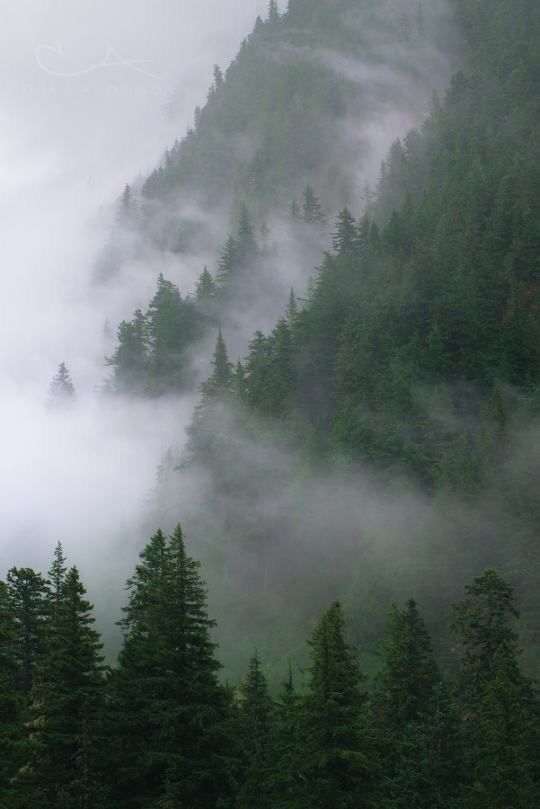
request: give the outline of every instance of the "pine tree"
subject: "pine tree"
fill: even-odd
[[[274,712],[275,716],[271,739],[273,764],[270,780],[270,791],[272,798],[272,806],[276,809],[307,809],[309,803],[304,772],[306,767],[305,750],[305,735],[306,725],[304,707],[305,700],[295,691],[292,667],[290,664],[288,676],[275,703]]]
[[[268,11],[267,19],[270,24],[275,25],[280,22],[280,17],[277,0],[270,0],[269,4]]]
[[[367,695],[363,687],[364,677],[356,660],[355,652],[345,639],[345,622],[341,604],[336,601],[322,617],[311,638],[311,659],[309,692],[306,698],[306,777],[313,809],[330,809],[375,806],[373,784],[375,775],[372,743],[367,725],[366,708]]]
[[[18,677],[18,689],[25,698],[29,697],[33,684],[36,664],[45,650],[46,643],[47,593],[46,583],[41,575],[29,568],[13,568],[7,574],[7,594],[9,606],[15,621],[16,631],[14,654],[17,665]]]
[[[73,383],[68,369],[65,363],[63,361],[59,366],[57,374],[54,376],[50,386],[50,396],[52,401],[58,403],[71,399],[75,392]]]
[[[341,254],[354,252],[358,246],[358,234],[355,219],[346,207],[340,213],[337,219],[336,226],[336,230],[333,236],[333,246],[336,253]]]
[[[491,568],[466,587],[466,599],[455,607],[454,630],[458,636],[461,665],[458,681],[467,744],[466,761],[470,778],[463,805],[468,809],[505,809],[509,806],[524,809],[537,804],[540,797],[540,783],[538,779],[538,732],[539,706],[530,683],[520,671],[518,638],[509,621],[519,615],[514,602],[513,589]]]
[[[216,293],[216,285],[212,277],[212,276],[205,265],[202,275],[198,279],[195,292],[197,303],[205,307],[214,300]]]
[[[311,186],[308,184],[304,192],[302,211],[304,221],[309,224],[313,224],[322,223],[324,220],[320,203]]]
[[[116,743],[119,759],[118,798],[127,809],[134,807],[183,805],[187,809],[213,809],[217,806],[228,805],[234,768],[228,731],[229,696],[216,677],[219,668],[210,634],[214,622],[208,618],[205,588],[200,576],[198,564],[187,555],[182,531],[179,525],[169,539],[159,530],[141,554],[141,560],[128,584],[130,596],[123,621],[124,642],[113,680],[119,737]]]
[[[224,82],[224,78],[223,73],[219,65],[215,65],[213,70],[214,86],[215,90],[217,91],[223,86]]]
[[[98,766],[99,753],[102,743],[100,726],[104,709],[103,658],[98,634],[93,628],[92,606],[85,598],[85,591],[75,566],[65,573],[63,551],[58,546],[52,568],[53,588],[49,597],[49,618],[47,626],[47,646],[37,665],[31,695],[29,728],[31,732],[28,764],[18,777],[16,791],[37,805],[50,808],[97,807],[102,805],[103,787]]]
[[[203,398],[206,402],[210,399],[214,399],[218,397],[222,397],[231,391],[231,387],[233,372],[233,367],[228,358],[228,354],[221,330],[219,330],[213,357],[212,364],[213,371],[210,377],[202,386]]]
[[[131,322],[123,321],[119,326],[117,336],[118,344],[112,357],[106,359],[106,365],[113,368],[113,375],[110,386],[114,393],[141,394],[145,391],[149,369],[150,349],[147,320],[141,311],[137,309]]]
[[[237,806],[241,809],[251,809],[256,805],[262,807],[273,807],[270,792],[271,750],[270,746],[273,721],[273,704],[268,692],[267,680],[261,670],[261,663],[257,652],[250,661],[247,677],[240,689],[240,700],[238,730],[243,750],[243,769],[240,787],[237,798]]]
[[[20,765],[19,751],[21,747],[23,727],[22,711],[24,703],[18,685],[20,681],[19,664],[16,656],[17,626],[6,584],[0,581],[0,806],[9,806],[9,784]]]
[[[236,273],[239,261],[238,254],[238,246],[235,239],[230,235],[223,249],[218,263],[218,267],[216,275],[216,284],[219,291],[223,293],[231,283]]]
[[[236,240],[237,252],[237,258],[242,268],[247,268],[249,264],[255,257],[257,253],[257,246],[252,223],[250,213],[246,204],[242,203],[240,207],[239,222]]]
[[[298,308],[296,296],[294,291],[291,287],[286,313],[289,323],[293,323],[295,320],[298,313]]]
[[[383,646],[383,667],[377,678],[377,687],[373,701],[375,723],[380,731],[385,763],[385,779],[392,806],[401,809],[445,809],[455,797],[461,771],[461,740],[457,715],[435,661],[428,632],[413,600],[409,600],[404,609],[392,608],[387,625],[387,637]]]
[[[410,721],[416,721],[421,713],[425,710],[434,690],[441,683],[441,676],[434,658],[430,639],[424,623],[420,616],[414,600],[409,600],[402,611],[394,605],[391,611],[387,627],[387,639],[383,646],[383,667],[377,679],[377,704],[386,725],[396,730],[403,729]]]

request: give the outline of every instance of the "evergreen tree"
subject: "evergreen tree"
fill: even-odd
[[[270,790],[272,798],[272,806],[276,809],[303,809],[309,805],[304,773],[306,765],[305,754],[305,731],[306,725],[304,707],[305,700],[295,691],[292,667],[289,665],[289,673],[275,704],[273,730],[271,739],[273,764],[270,782]]]
[[[219,331],[212,362],[212,374],[202,387],[203,396],[203,400],[221,397],[227,394],[231,391],[231,386],[233,374],[233,367],[228,358],[228,354],[221,330]]]
[[[387,637],[383,646],[383,668],[378,676],[373,708],[375,722],[380,731],[385,758],[385,771],[384,775],[391,806],[402,809],[446,809],[456,797],[461,773],[461,742],[457,712],[453,706],[447,689],[443,682],[433,655],[430,638],[414,601],[410,599],[402,611],[393,605],[387,627]]]
[[[17,626],[6,584],[0,581],[0,806],[8,806],[10,782],[16,772],[20,762],[19,752],[21,746],[23,726],[22,710],[23,706],[22,696],[18,687],[20,682],[19,665],[16,655]]]
[[[367,725],[366,708],[367,695],[363,687],[364,677],[357,663],[355,652],[345,639],[345,622],[341,604],[336,601],[322,617],[311,638],[311,659],[309,692],[306,698],[306,780],[313,809],[339,809],[378,806],[374,788],[375,772],[371,734]]]
[[[46,645],[47,591],[46,583],[41,575],[29,568],[12,568],[7,575],[7,594],[9,607],[15,621],[16,631],[14,654],[17,665],[18,679],[18,688],[24,697],[28,698],[32,689],[36,665],[45,650]]]
[[[355,219],[346,207],[339,214],[336,224],[336,230],[333,236],[333,246],[336,253],[341,254],[350,253],[355,251],[358,245],[358,234]]]
[[[112,357],[106,359],[106,364],[113,368],[113,376],[111,382],[112,391],[119,393],[140,394],[146,389],[149,369],[150,349],[148,334],[148,323],[141,310],[136,310],[131,322],[123,321],[119,326],[117,336],[118,344]]]
[[[309,224],[323,223],[324,219],[320,203],[311,186],[308,184],[304,192],[302,211],[304,221]]]
[[[217,92],[223,86],[224,82],[224,78],[223,73],[219,65],[215,65],[213,71],[214,87]]]
[[[200,576],[198,564],[187,555],[182,531],[179,525],[169,539],[159,530],[141,554],[141,560],[128,584],[130,596],[122,624],[125,638],[113,682],[119,732],[116,748],[119,761],[118,798],[126,808],[181,805],[189,809],[212,809],[229,803],[234,766],[228,729],[229,696],[216,677],[219,668],[210,634],[214,622],[208,618],[205,588]]]
[[[247,676],[240,689],[240,699],[238,731],[243,750],[243,767],[242,780],[237,799],[238,809],[250,809],[254,806],[273,807],[270,793],[271,751],[271,739],[273,720],[273,704],[268,692],[267,681],[261,669],[261,663],[257,653],[251,658]]]
[[[458,637],[461,662],[458,685],[465,718],[466,760],[470,778],[463,804],[467,809],[505,809],[509,806],[524,809],[537,804],[540,797],[540,787],[538,767],[538,731],[539,707],[530,683],[520,671],[517,635],[509,621],[518,617],[512,589],[493,569],[489,569],[466,587],[466,599],[455,607],[454,629]]]
[[[242,203],[240,207],[239,222],[236,240],[236,251],[237,258],[242,268],[247,268],[249,264],[255,257],[257,253],[257,246],[250,214],[246,204]]]
[[[203,306],[206,310],[209,304],[214,300],[216,293],[216,285],[211,275],[205,266],[203,272],[199,278],[197,283],[195,292],[197,303]]]
[[[270,0],[268,9],[268,13],[267,17],[269,24],[276,25],[280,21],[280,17],[277,0]]]
[[[294,291],[291,287],[286,313],[289,323],[293,323],[295,320],[298,313],[298,308],[296,296]]]
[[[238,246],[235,239],[230,235],[221,253],[216,274],[216,284],[219,291],[224,292],[232,281],[235,275],[239,263],[238,252]]]
[[[425,710],[435,689],[440,685],[441,677],[434,658],[430,639],[424,623],[420,616],[414,600],[409,600],[402,611],[394,605],[391,611],[387,627],[387,638],[383,646],[383,667],[377,679],[377,704],[386,725],[397,730],[403,729],[410,721],[416,721]]]
[[[98,762],[102,742],[100,726],[104,709],[104,685],[101,646],[98,634],[93,628],[92,606],[85,598],[85,591],[76,568],[71,568],[66,574],[61,546],[57,546],[53,568],[53,587],[49,599],[50,606],[47,627],[47,647],[37,665],[31,694],[29,756],[28,764],[17,777],[16,793],[35,805],[57,809],[102,807],[104,798]]]
[[[68,368],[63,361],[59,366],[57,374],[54,376],[50,386],[50,394],[52,402],[59,402],[66,401],[73,397],[75,391]]]

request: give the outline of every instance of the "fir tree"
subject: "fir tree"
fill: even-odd
[[[205,588],[200,576],[198,564],[187,555],[182,531],[179,526],[169,539],[159,530],[141,554],[141,560],[128,584],[130,598],[122,624],[125,636],[118,669],[114,675],[114,690],[120,735],[116,746],[119,753],[119,770],[118,795],[126,809],[134,807],[178,805],[175,801],[190,809],[212,809],[229,801],[233,768],[231,761],[231,745],[227,730],[229,697],[216,676],[220,668],[209,633],[215,623],[208,618]]]
[[[286,313],[289,323],[293,323],[297,317],[298,311],[297,299],[295,294],[294,289],[291,288]]]
[[[237,258],[242,268],[247,268],[250,262],[255,258],[257,251],[257,246],[250,214],[246,204],[242,203],[240,207],[239,220],[236,242]]]
[[[110,385],[112,391],[117,393],[140,394],[145,391],[147,383],[147,376],[149,371],[150,349],[147,321],[141,310],[136,310],[131,322],[122,321],[118,329],[117,338],[118,342],[113,356],[106,359],[106,364],[113,369],[113,375]]]
[[[322,617],[311,638],[311,659],[309,692],[306,698],[306,777],[313,809],[331,809],[351,807],[375,806],[373,786],[374,774],[373,745],[367,725],[366,710],[367,695],[363,687],[364,677],[356,660],[355,652],[345,639],[345,622],[341,604],[336,601]]]
[[[308,184],[304,192],[302,211],[304,221],[309,224],[313,224],[322,223],[324,220],[320,203],[311,186]]]
[[[93,627],[92,606],[85,598],[85,591],[76,568],[71,568],[66,574],[63,567],[64,559],[59,545],[52,568],[60,589],[51,591],[46,652],[39,659],[31,692],[29,762],[17,779],[16,792],[25,796],[36,805],[47,807],[98,807],[102,805],[103,787],[98,766],[99,752],[102,745],[100,726],[104,709],[104,682],[100,639]]]
[[[198,279],[195,292],[197,303],[205,307],[214,300],[216,293],[216,285],[211,275],[206,266],[205,266],[202,274]]]
[[[268,692],[266,679],[261,669],[261,663],[257,653],[251,658],[247,676],[240,689],[240,699],[238,731],[243,750],[243,765],[242,781],[237,798],[237,806],[241,809],[250,809],[254,806],[273,807],[270,794],[271,748],[271,738],[273,719],[273,704]]]
[[[216,274],[216,284],[220,292],[224,292],[232,281],[235,275],[239,263],[238,248],[236,240],[230,235],[221,253]]]
[[[230,392],[233,373],[233,367],[228,358],[228,354],[221,330],[219,330],[212,362],[212,374],[202,387],[203,396],[203,400],[207,401],[211,399],[224,396]]]
[[[461,772],[462,749],[456,710],[444,685],[433,655],[430,638],[414,601],[410,599],[402,611],[393,605],[387,627],[387,637],[383,645],[383,668],[378,676],[373,708],[375,722],[381,734],[381,740],[385,754],[385,780],[391,805],[403,809],[445,809],[456,796]]]
[[[7,594],[9,606],[15,621],[16,631],[14,654],[17,663],[18,679],[18,688],[24,697],[28,698],[33,685],[36,664],[45,650],[46,643],[47,593],[46,583],[42,576],[29,568],[13,568],[7,574]]]
[[[75,392],[73,383],[68,369],[65,363],[63,361],[59,366],[57,374],[54,376],[50,386],[50,394],[52,402],[59,402],[66,401],[72,398]]]
[[[270,0],[269,4],[267,17],[268,21],[271,25],[275,25],[280,22],[280,17],[277,0]]]
[[[466,586],[466,599],[455,607],[454,629],[458,637],[461,666],[458,680],[459,694],[465,718],[466,760],[470,781],[465,792],[464,806],[471,809],[506,809],[509,805],[522,809],[535,805],[540,797],[537,763],[539,706],[530,683],[520,671],[518,638],[509,621],[518,617],[512,589],[492,568]]]
[[[341,254],[350,253],[355,251],[358,245],[358,234],[355,219],[346,207],[339,214],[336,224],[336,230],[333,236],[333,246],[336,253]]]
[[[6,584],[0,581],[0,806],[8,806],[10,782],[20,765],[20,753],[23,729],[23,716],[22,711],[24,704],[19,687],[20,678],[19,665],[16,654],[18,628]]]

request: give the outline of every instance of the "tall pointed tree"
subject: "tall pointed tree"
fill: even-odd
[[[104,688],[102,647],[98,634],[93,627],[92,606],[85,598],[86,593],[75,566],[65,574],[63,553],[58,546],[52,568],[59,590],[51,590],[46,652],[39,658],[31,695],[29,761],[18,778],[17,789],[19,793],[32,798],[33,805],[47,807],[99,807],[103,805],[104,795],[98,761],[102,747],[101,724],[104,707]]]
[[[267,681],[262,671],[260,657],[255,653],[250,662],[247,676],[240,689],[240,699],[238,731],[243,753],[243,764],[240,788],[237,797],[237,805],[239,809],[250,809],[256,805],[262,807],[273,807],[270,791],[271,767],[271,737],[273,725],[273,703],[269,695]]]
[[[513,589],[491,568],[467,586],[465,599],[455,607],[455,620],[453,626],[458,638],[461,664],[458,680],[459,695],[463,712],[467,746],[466,761],[470,778],[465,794],[463,805],[468,809],[503,809],[510,806],[520,809],[537,805],[540,799],[540,774],[538,770],[539,737],[538,730],[540,716],[539,705],[530,682],[522,674],[519,664],[518,636],[510,622],[519,615],[514,602]]]
[[[302,211],[304,221],[309,224],[323,223],[324,219],[320,203],[314,192],[313,188],[309,184],[305,189],[304,193]]]
[[[384,777],[391,806],[402,809],[445,809],[455,799],[461,772],[461,738],[456,710],[451,701],[447,687],[443,682],[433,654],[430,638],[414,601],[410,599],[402,610],[393,605],[387,625],[387,636],[382,647],[383,665],[377,679],[373,703],[375,724],[380,734],[385,763]]]
[[[306,780],[309,785],[310,805],[314,809],[328,809],[376,806],[373,748],[366,712],[367,695],[363,685],[365,678],[359,667],[354,650],[345,639],[345,621],[341,603],[337,600],[322,617],[311,638],[311,659],[309,692],[306,698]]]
[[[53,403],[59,403],[63,401],[67,401],[73,397],[75,390],[69,371],[65,363],[63,361],[59,366],[57,374],[54,376],[50,386],[50,396]]]
[[[338,216],[336,223],[336,228],[332,238],[334,250],[339,254],[353,253],[358,247],[359,238],[355,220],[348,208],[344,208]]]
[[[0,581],[0,806],[8,806],[10,783],[20,764],[19,752],[23,733],[23,721],[22,712],[24,702],[18,686],[19,680],[19,662],[16,656],[17,626],[6,583]]]
[[[231,763],[231,745],[227,727],[230,698],[217,679],[219,667],[210,633],[214,623],[207,615],[206,590],[199,572],[199,565],[187,555],[183,534],[179,525],[172,536],[167,537],[159,530],[141,554],[141,560],[128,584],[130,596],[123,621],[124,641],[113,683],[119,730],[116,746],[118,757],[118,798],[126,809],[138,807],[180,805],[191,808],[210,809],[220,805],[229,805],[233,767]]]

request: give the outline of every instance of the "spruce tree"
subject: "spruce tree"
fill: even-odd
[[[130,596],[123,621],[124,643],[113,679],[114,700],[119,731],[115,746],[119,761],[118,798],[126,808],[181,805],[187,809],[210,809],[228,805],[234,771],[228,727],[229,696],[216,677],[219,668],[210,634],[214,622],[208,618],[205,587],[199,572],[199,565],[187,555],[182,531],[179,525],[170,538],[158,531],[141,554],[141,560],[128,584]]]
[[[75,390],[69,371],[65,363],[63,361],[59,366],[57,374],[54,376],[50,386],[50,396],[53,403],[59,403],[63,401],[67,401],[73,397]]]
[[[239,252],[237,243],[233,236],[229,236],[222,250],[218,264],[216,276],[216,284],[218,289],[221,293],[225,292],[235,276],[239,261]]]
[[[65,573],[63,553],[58,546],[52,568],[59,589],[52,588],[49,598],[49,614],[46,651],[39,659],[32,688],[29,716],[30,739],[28,749],[28,763],[17,778],[16,792],[37,805],[53,809],[102,807],[104,798],[99,762],[102,745],[101,726],[104,704],[103,660],[99,635],[93,628],[92,606],[85,598],[86,592],[75,567]]]
[[[320,203],[314,192],[312,187],[308,185],[304,192],[302,211],[304,221],[309,224],[323,223],[324,219]]]
[[[110,386],[113,392],[119,393],[140,395],[145,392],[149,370],[150,348],[148,326],[147,320],[141,310],[136,310],[132,320],[128,322],[124,321],[120,324],[117,334],[117,346],[112,356],[106,359],[106,365],[113,369],[113,374]]]
[[[17,671],[18,689],[24,697],[28,698],[32,689],[36,665],[46,647],[46,622],[48,613],[47,600],[47,588],[46,583],[42,576],[29,568],[12,568],[7,574],[7,594],[9,607],[15,621],[16,631],[14,654],[17,665]]]
[[[230,392],[233,373],[233,367],[228,358],[228,353],[222,333],[220,328],[218,335],[212,361],[212,374],[202,387],[203,399],[207,400],[222,397]]]
[[[17,626],[6,583],[0,581],[0,806],[8,806],[10,783],[20,765],[20,752],[23,730],[23,710],[24,702],[18,686],[20,680],[19,671],[19,662],[16,656]]]
[[[336,229],[333,235],[332,239],[334,250],[339,254],[352,253],[357,249],[359,239],[355,219],[346,207],[340,213],[337,219],[336,225]]]
[[[237,253],[237,257],[242,268],[247,268],[249,264],[255,257],[257,253],[257,245],[254,234],[250,213],[246,204],[242,203],[240,207],[239,222],[236,240]]]
[[[272,753],[272,766],[270,782],[270,791],[272,798],[272,806],[276,809],[306,809],[309,805],[309,796],[306,789],[305,772],[306,765],[305,750],[306,732],[305,709],[305,700],[295,690],[292,668],[289,664],[289,672],[275,703],[274,712],[274,720],[271,739]]]
[[[387,794],[392,806],[401,809],[445,809],[456,796],[461,770],[462,749],[457,713],[435,661],[428,632],[413,600],[409,600],[404,609],[392,607],[387,626],[387,636],[382,647],[383,667],[377,678],[373,704],[375,724],[379,731],[385,761],[384,776]]]
[[[259,657],[256,652],[250,661],[247,677],[240,689],[240,698],[238,731],[243,753],[243,766],[240,787],[237,798],[238,809],[251,809],[255,805],[265,808],[273,807],[270,792],[271,766],[271,737],[273,726],[273,703],[269,695],[267,681],[262,671]]]
[[[513,589],[491,568],[466,587],[466,598],[454,608],[455,616],[453,627],[458,637],[461,664],[458,680],[458,692],[463,712],[466,743],[466,761],[469,777],[463,804],[468,809],[505,809],[510,806],[520,809],[536,805],[540,799],[540,785],[538,767],[538,738],[539,706],[531,684],[520,671],[518,637],[510,622],[519,615],[514,602]]]
[[[336,601],[322,617],[310,640],[311,658],[309,693],[306,698],[306,765],[305,776],[312,809],[344,809],[378,805],[374,787],[376,774],[371,733],[367,723],[366,709],[367,695],[363,685],[365,678],[358,665],[355,652],[345,639],[345,620],[340,602]]]
[[[216,285],[211,275],[206,266],[205,266],[202,274],[198,279],[195,292],[197,303],[204,307],[208,307],[208,304],[213,301],[216,293]]]

